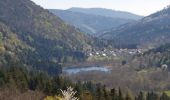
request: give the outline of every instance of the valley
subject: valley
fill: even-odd
[[[0,0],[0,100],[170,100],[170,22],[170,5],[161,10],[146,16],[142,16],[129,12],[125,8],[125,11],[114,10],[107,8],[88,8],[72,7],[67,9],[47,8],[35,3],[35,0]]]

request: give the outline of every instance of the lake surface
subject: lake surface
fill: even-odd
[[[110,71],[110,68],[106,67],[73,67],[69,68],[65,68],[64,67],[63,72],[70,74],[75,74],[81,72],[95,71],[108,72]]]

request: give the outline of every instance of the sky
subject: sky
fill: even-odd
[[[146,16],[150,14],[160,10],[167,6],[168,5],[170,5],[170,0],[32,0],[32,1],[41,6],[47,9],[67,9],[73,7],[91,8],[106,8],[116,10],[123,11],[127,11],[136,14]]]

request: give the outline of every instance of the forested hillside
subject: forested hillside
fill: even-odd
[[[169,35],[170,29],[170,22],[169,24],[170,18],[170,7],[166,7],[166,8],[162,10],[148,16],[137,22],[123,25],[118,28],[110,30],[110,31],[104,33],[101,37],[109,39],[114,39],[112,40],[118,41],[119,44],[133,44],[140,45],[145,47],[146,46],[150,48],[161,45],[161,44],[168,43],[170,42],[169,40],[170,34]]]
[[[114,10],[110,9],[100,8],[82,8],[74,7],[67,10],[69,10],[70,11],[83,13],[88,14],[96,15],[108,17],[114,18],[129,19],[134,20],[138,20],[142,18],[143,17],[129,12],[121,11]]]
[[[160,68],[167,71],[170,71],[170,44],[164,44],[166,45],[162,45],[156,48],[150,50],[141,55],[136,55],[134,58],[134,60],[136,60],[140,61],[139,65],[140,69],[144,69],[147,68],[145,69],[152,68]]]
[[[115,15],[115,17],[114,18],[103,14],[104,15],[90,14],[82,12],[77,12],[73,10],[74,11],[70,10],[64,10],[50,9],[49,11],[53,13],[58,16],[65,21],[70,24],[73,25],[78,28],[83,32],[87,34],[92,34],[90,35],[96,36],[100,35],[100,33],[101,31],[117,27],[126,23],[133,22],[137,20],[135,19],[128,19],[128,15],[127,18],[123,18]]]
[[[90,43],[90,39],[83,34],[76,30],[76,28],[72,26],[65,24],[62,20],[51,13],[47,10],[45,10],[42,8],[34,4],[32,1],[28,0],[1,0],[0,3],[0,20],[1,24],[0,28],[1,38],[1,54],[4,56],[1,56],[2,61],[0,66],[4,66],[4,64],[10,64],[18,62],[18,63],[38,69],[45,70],[50,71],[48,72],[54,71],[54,73],[60,71],[59,69],[58,71],[58,65],[59,63],[77,61],[82,61],[86,58],[83,52],[84,51],[91,48]],[[10,61],[12,63],[7,63]]]

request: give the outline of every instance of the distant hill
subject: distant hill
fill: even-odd
[[[54,15],[48,11],[36,5],[30,0],[0,0],[0,56],[0,66],[12,66],[21,65],[21,64],[30,68],[35,68],[35,69],[48,71],[48,72],[57,74],[57,72],[60,72],[58,63],[77,61],[81,61],[86,58],[83,52],[84,51],[91,48],[89,38],[84,35],[77,30],[74,26],[69,25],[65,23],[58,17]]]
[[[95,15],[105,16],[105,17],[120,18],[125,19],[138,20],[142,18],[142,16],[141,16],[127,12],[123,11],[118,11],[109,9],[101,8],[78,8],[74,7],[67,10],[69,10],[70,11],[83,13]]]
[[[135,44],[143,46],[146,46],[150,48],[157,46],[161,44],[169,43],[170,41],[170,21],[170,7],[166,7],[166,8],[162,10],[148,16],[136,22],[123,25],[117,28],[113,28],[112,30],[108,30],[101,35],[102,39],[103,38],[114,40],[119,42],[119,44]]]
[[[88,33],[86,34],[91,34],[93,35],[101,31],[115,27],[116,27],[123,24],[130,22],[133,22],[134,20],[125,19],[121,18],[114,18],[108,17],[97,15],[88,14],[77,12],[70,11],[66,10],[62,10],[50,9],[52,10],[48,10],[58,16],[62,19],[68,23],[73,25],[78,28],[83,32]]]
[[[125,12],[121,12],[121,14],[118,14],[118,12],[105,9],[96,8],[92,9],[74,8],[70,8],[72,9],[64,10],[50,9],[49,11],[58,16],[65,21],[70,24],[73,25],[78,28],[83,32],[89,34],[95,35],[99,35],[100,32],[104,30],[114,28],[126,23],[133,22],[143,17],[135,15],[133,15],[137,17],[132,18],[134,17],[129,18],[134,14],[132,14]],[[100,10],[104,12],[103,14],[93,13],[89,13],[94,11],[94,9],[99,10],[100,12]],[[109,16],[106,14],[109,10],[111,15],[113,16]],[[127,14],[126,17],[123,14]],[[85,11],[88,10],[87,12]],[[122,18],[121,16],[122,15]]]

